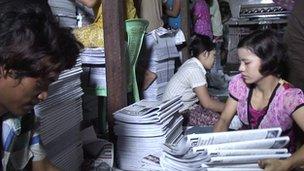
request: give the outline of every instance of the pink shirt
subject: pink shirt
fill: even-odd
[[[230,81],[228,89],[231,97],[238,101],[237,108],[237,114],[239,118],[243,124],[245,129],[266,128],[277,127],[281,127],[284,135],[288,135],[290,138],[290,152],[293,152],[295,147],[294,144],[294,133],[293,126],[294,122],[291,116],[293,112],[304,105],[304,97],[303,93],[301,89],[295,88],[289,83],[282,80],[279,83],[273,93],[266,108],[266,113],[261,117],[258,120],[254,121],[254,118],[257,118],[256,113],[250,109],[250,105],[248,102],[251,97],[251,93],[252,89],[244,82],[240,74],[238,74]],[[255,121],[252,123],[250,122]]]
[[[195,19],[194,24],[194,32],[198,34],[208,36],[211,38],[212,38],[213,34],[212,35],[211,18],[209,8],[209,7],[205,0],[197,0],[194,5],[192,11],[193,11],[193,15]]]

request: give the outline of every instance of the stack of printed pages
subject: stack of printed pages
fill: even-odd
[[[174,171],[180,170],[195,171],[203,170],[212,171],[261,171],[257,164],[259,160],[271,158],[276,159],[282,159],[287,158],[291,155],[285,147],[289,142],[289,137],[285,136],[280,137],[282,132],[281,128],[271,128],[267,129],[246,130],[215,133],[195,134],[185,135],[177,144],[164,143],[163,148],[163,152],[158,162],[156,159],[150,160],[151,167],[155,167],[158,163],[163,170]],[[153,157],[146,156],[145,163]]]
[[[39,119],[40,123],[39,131],[49,159],[58,167],[63,170],[76,170],[80,168],[83,158],[82,145],[80,139],[80,123],[82,120],[82,101],[81,97],[83,93],[81,86],[80,75],[82,72],[80,59],[78,59],[76,65],[72,69],[66,70],[60,74],[58,80],[50,85],[48,93],[48,98],[44,101],[35,106],[35,113]]]
[[[105,55],[104,48],[85,48],[85,50],[80,54],[82,65],[83,72],[82,75],[82,86],[86,91],[90,91],[91,88],[93,92],[95,92],[99,90],[106,89],[106,78],[105,59]]]
[[[176,31],[168,30],[162,27],[154,30],[152,33],[146,34],[145,39],[144,45],[146,53],[144,54],[143,63],[147,64],[146,69],[152,72],[154,72],[157,76],[155,80],[143,93],[144,99],[157,100],[161,100],[163,94],[165,90],[167,84],[171,78],[174,74],[175,66],[175,62],[176,58],[179,58],[179,53],[175,44],[175,37]]]
[[[114,113],[115,122],[114,131],[118,137],[117,142],[117,156],[119,168],[125,170],[140,170],[142,165],[141,161],[143,157],[153,153],[162,152],[162,144],[167,142],[175,142],[175,140],[182,136],[182,125],[183,117],[176,112],[181,108],[182,104],[180,96],[171,100],[162,102],[160,101],[156,101],[142,100],[120,110]]]

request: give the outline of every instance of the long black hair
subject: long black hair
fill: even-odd
[[[189,50],[191,57],[198,57],[202,52],[207,51],[209,52],[215,49],[215,44],[211,41],[210,37],[198,34],[194,34],[191,38],[191,42],[189,48]]]
[[[252,33],[246,36],[239,42],[238,47],[239,48],[246,48],[256,55],[261,59],[261,66],[259,70],[261,74],[265,76],[269,75],[273,75],[281,77],[286,77],[286,72],[287,68],[286,66],[287,58],[287,54],[286,47],[280,38],[280,37],[277,32],[276,32],[272,30],[268,29],[266,30],[259,30]]]

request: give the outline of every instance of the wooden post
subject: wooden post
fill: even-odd
[[[182,60],[181,62],[183,63],[188,59],[190,55],[189,56],[189,51],[188,49],[190,41],[190,33],[191,35],[190,26],[190,17],[189,4],[189,0],[181,0],[182,3],[181,6],[182,22],[181,29],[183,32],[185,36],[186,40],[186,45],[182,50]]]
[[[125,45],[125,40],[124,38],[125,34],[124,11],[125,6],[124,1],[120,0],[103,0],[103,17],[104,33],[105,45],[106,67],[107,89],[107,116],[109,128],[109,136],[111,141],[114,142],[114,135],[113,128],[114,124],[113,113],[127,105],[127,72],[126,68]]]

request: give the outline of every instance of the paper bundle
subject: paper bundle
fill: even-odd
[[[83,94],[82,88],[80,86],[80,75],[82,71],[80,59],[78,59],[76,64],[71,70],[66,70],[60,75],[58,80],[50,85],[47,99],[35,107],[35,112],[40,122],[40,133],[42,141],[45,146],[48,157],[60,168],[64,170],[79,170],[83,158],[81,141],[80,140],[80,123],[82,120],[82,101],[81,97]]]
[[[195,134],[186,135],[176,144],[171,144],[165,143],[163,146],[163,153],[160,159],[160,164],[163,169],[168,170],[190,170],[194,171],[203,170],[215,170],[219,171],[223,170],[263,170],[258,167],[257,162],[262,159],[275,158],[280,159],[287,158],[291,155],[285,147],[289,142],[289,137],[284,136],[280,137],[282,131],[281,128],[271,128],[267,129],[248,130],[217,133]]]
[[[147,155],[161,152],[161,145],[166,142],[174,142],[182,135],[182,124],[183,118],[177,112],[182,105],[180,98],[179,96],[171,100],[163,102],[159,101],[153,101],[143,100],[133,104],[114,113],[115,123],[114,132],[118,136],[117,145],[117,158],[119,167],[124,170],[139,170],[142,166],[141,160]]]

